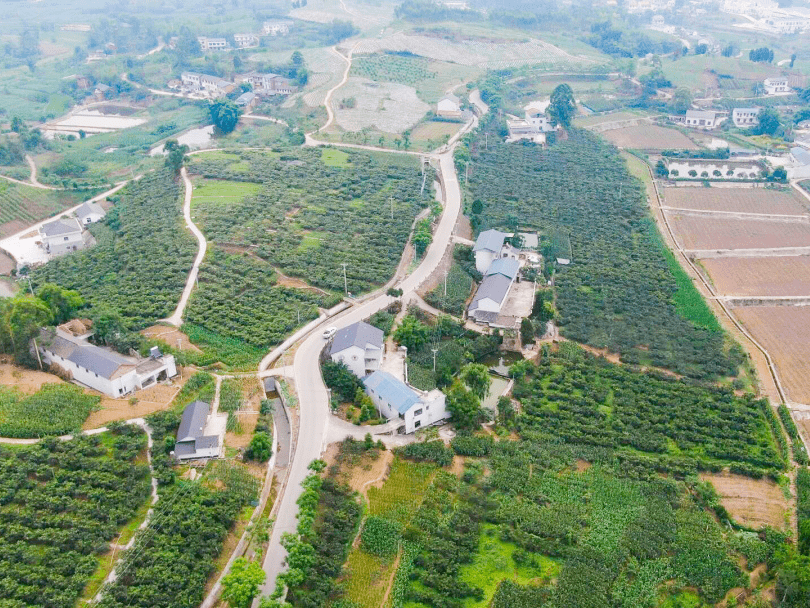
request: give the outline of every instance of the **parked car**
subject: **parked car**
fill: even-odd
[[[334,327],[328,327],[322,334],[324,339],[328,340],[332,338],[336,333],[338,328]]]

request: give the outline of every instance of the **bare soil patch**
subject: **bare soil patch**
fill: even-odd
[[[259,413],[237,413],[238,419],[242,428],[242,432],[238,433],[231,431],[226,432],[225,439],[225,446],[238,449],[243,449],[248,446],[252,438],[255,427],[259,417]]]
[[[359,465],[352,468],[350,477],[348,481],[351,488],[360,493],[368,500],[367,493],[370,487],[381,488],[387,478],[393,458],[393,453],[388,450],[379,453],[379,456],[373,460],[365,456]]]
[[[42,385],[48,383],[61,383],[64,381],[54,374],[45,372],[32,370],[12,364],[9,359],[5,358],[0,361],[0,385],[11,386],[26,394],[33,394],[40,390]]]
[[[199,348],[192,343],[186,335],[176,328],[162,325],[154,325],[141,331],[141,335],[163,341],[170,346],[176,348],[179,340],[181,350],[191,350],[197,352],[202,352]]]
[[[641,125],[610,130],[600,134],[618,147],[647,150],[682,149],[700,149],[697,145],[679,131],[654,125]]]
[[[99,405],[99,410],[91,413],[82,428],[86,430],[101,427],[111,422],[147,416],[155,412],[167,409],[187,379],[191,376],[191,372],[185,372],[180,376],[176,377],[170,384],[158,384],[137,392],[133,396],[121,399],[114,399],[88,389],[86,392],[103,396]],[[130,397],[137,399],[134,404],[130,404]]]
[[[755,257],[739,258],[731,257],[701,259],[701,264],[705,267],[720,295],[751,296],[810,296],[810,256],[787,256],[783,257],[753,258]]]
[[[810,403],[810,376],[807,369],[807,362],[810,358],[810,307],[782,306],[735,307],[732,312],[748,331],[760,342],[773,358],[781,380],[790,400],[806,404]]]
[[[701,217],[682,215],[675,212],[667,212],[671,226],[686,250],[750,249],[810,246],[810,224],[755,220],[743,220],[731,218]]]
[[[763,188],[677,187],[661,189],[664,205],[670,207],[701,210],[788,215],[799,215],[807,213],[807,207],[799,196],[792,190],[786,192]]]
[[[701,479],[711,482],[721,499],[721,503],[728,511],[734,520],[744,525],[757,528],[767,525],[780,530],[785,529],[785,514],[789,512],[789,505],[783,494],[782,489],[775,483],[767,479],[756,480],[743,476],[726,473],[717,474],[700,474]]]
[[[12,270],[16,268],[16,264],[14,260],[4,252],[0,251],[0,275],[10,275]],[[2,227],[0,227],[0,234],[2,234]]]

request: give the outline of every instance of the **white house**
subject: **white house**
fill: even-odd
[[[355,376],[362,378],[379,369],[384,351],[384,331],[361,321],[339,330],[333,338],[329,353],[332,360],[337,363],[344,363]]]
[[[112,397],[120,397],[178,375],[173,355],[164,355],[155,347],[148,359],[123,356],[109,349],[98,347],[87,342],[85,338],[80,338],[58,328],[41,330],[37,345],[44,363],[60,368],[70,375],[74,382],[91,388]]]
[[[232,82],[216,76],[205,74],[190,72],[185,72],[181,74],[181,80],[184,87],[193,91],[200,92],[204,92],[213,97],[217,97],[225,95],[234,90],[235,86]]]
[[[75,212],[76,217],[83,226],[85,226],[99,221],[105,217],[106,213],[101,206],[94,202],[84,202]]]
[[[451,118],[461,118],[462,115],[460,105],[460,98],[451,93],[444,96],[438,101],[436,115],[440,117]]]
[[[763,83],[766,96],[767,95],[775,95],[789,93],[791,92],[788,82],[788,78],[784,77],[780,77],[776,78],[771,78],[765,79]]]
[[[664,26],[665,24],[665,20],[663,16],[661,15],[654,15],[651,22],[654,27],[658,27],[659,28]]]
[[[778,32],[782,34],[791,34],[803,31],[810,27],[810,20],[801,18],[777,18],[773,19],[766,19],[766,23]]]
[[[246,48],[251,47],[258,46],[259,42],[259,38],[255,34],[249,33],[238,33],[234,35],[234,41],[237,48]]]
[[[85,244],[82,233],[83,229],[79,221],[75,218],[62,218],[43,224],[39,229],[42,246],[49,255],[54,257],[66,254],[70,252],[83,249]]]
[[[216,38],[198,37],[198,42],[202,52],[224,50],[229,46],[225,38]]]
[[[789,177],[792,179],[799,179],[810,178],[810,151],[800,146],[794,146],[790,151],[790,157],[794,164],[794,167],[789,170]]]
[[[719,116],[717,112],[712,111],[692,110],[687,110],[685,116],[670,116],[670,120],[675,123],[682,124],[687,127],[708,130],[714,129],[717,126],[724,120],[724,117]]]
[[[285,36],[289,34],[290,28],[292,26],[292,22],[284,21],[268,21],[263,23],[262,34],[265,35],[276,36],[280,35]]]
[[[735,108],[732,113],[733,122],[736,127],[745,127],[755,125],[758,123],[758,115],[760,111],[760,108]]]
[[[468,309],[468,316],[480,323],[492,323],[496,322],[511,289],[517,277],[520,265],[518,259],[506,258],[500,258],[492,262]]]
[[[446,397],[441,391],[435,390],[428,392],[417,391],[387,372],[381,371],[376,371],[362,381],[368,395],[382,416],[389,420],[403,420],[406,434],[414,433],[417,429],[426,427],[451,417],[446,407]]]
[[[251,84],[256,95],[265,95],[288,94],[292,93],[294,89],[289,79],[285,78],[273,73],[263,73],[251,72],[241,77],[242,81]]]
[[[227,422],[227,414],[223,425],[220,419],[222,415],[218,416],[211,416],[209,403],[195,401],[187,405],[184,410],[178,430],[174,451],[174,456],[179,460],[184,460],[216,458],[221,456],[224,448],[224,434]]]
[[[257,98],[256,94],[252,92],[245,92],[237,98],[235,102],[238,107],[249,109],[253,107],[256,104]]]
[[[507,119],[507,124],[510,140],[517,140],[525,138],[532,139],[541,143],[545,143],[545,133],[556,130],[545,113],[549,103],[548,99],[545,101],[534,101],[524,107],[524,118],[515,118]]]
[[[505,242],[505,238],[512,235],[491,229],[479,234],[473,249],[476,261],[476,269],[483,274],[487,274],[491,264],[496,260],[502,258],[509,258],[517,260],[520,252],[509,244]]]

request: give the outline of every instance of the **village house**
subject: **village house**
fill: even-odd
[[[384,332],[373,326],[361,321],[339,330],[333,337],[329,352],[330,358],[336,363],[344,363],[355,376],[362,378],[380,369],[382,359],[384,351]]]
[[[511,235],[492,229],[479,233],[479,235],[473,248],[476,261],[476,269],[481,273],[485,275],[488,271],[492,263],[497,259],[506,257],[517,260],[519,256],[519,251],[514,248],[509,244],[505,242],[506,237]]]
[[[40,331],[38,347],[43,363],[59,368],[78,384],[86,386],[111,397],[120,397],[178,375],[173,355],[163,355],[157,347],[153,348],[149,358],[126,357],[106,348],[102,348],[91,344],[87,340],[87,336],[77,336],[60,328],[47,328]]]
[[[716,112],[712,111],[692,110],[688,110],[684,116],[670,116],[670,120],[677,124],[682,124],[687,127],[707,130],[711,130],[718,126],[725,118],[721,116]]]
[[[462,115],[460,104],[460,99],[454,94],[450,93],[441,98],[437,103],[436,115],[440,117],[461,119]]]
[[[243,48],[254,47],[259,45],[259,38],[255,34],[249,33],[238,33],[234,35],[234,43],[237,48]]]
[[[108,98],[110,95],[111,88],[107,85],[102,83],[98,83],[95,88],[94,93],[94,98],[98,101],[102,101]]]
[[[252,85],[254,94],[266,96],[292,93],[294,89],[289,79],[281,77],[280,75],[272,73],[262,73],[252,72],[242,76],[241,81]]]
[[[96,203],[92,202],[86,202],[76,209],[75,214],[81,225],[85,226],[99,221],[105,217],[106,213],[102,207]]]
[[[792,179],[801,179],[810,178],[810,151],[800,146],[793,146],[790,151],[790,158],[794,164],[794,167],[789,170],[789,177]]]
[[[224,38],[218,38],[198,37],[198,42],[202,52],[226,50],[228,47],[228,41]]]
[[[509,258],[499,258],[491,263],[468,309],[468,316],[479,323],[491,324],[496,322],[501,312],[519,272],[520,264],[517,259]]]
[[[791,92],[788,81],[788,78],[784,77],[780,77],[776,78],[771,78],[765,79],[763,83],[764,89],[766,95],[773,95],[786,94]]]
[[[364,379],[363,383],[370,398],[377,408],[381,416],[389,420],[403,420],[405,434],[411,434],[417,430],[442,421],[450,417],[446,407],[446,398],[443,392],[436,389],[429,392],[418,391],[399,380],[387,372],[378,370]]]
[[[239,96],[235,101],[237,106],[244,109],[249,110],[255,106],[257,101],[257,94],[248,91]]]
[[[45,223],[39,228],[39,233],[42,246],[47,253],[53,257],[60,256],[75,251],[83,249],[85,245],[82,226],[76,218],[61,218],[59,219]]]
[[[200,92],[205,93],[212,97],[221,97],[233,91],[236,86],[231,82],[219,77],[205,74],[190,72],[182,72],[181,77],[183,87],[193,92]]]
[[[735,108],[732,113],[732,117],[735,127],[746,127],[754,125],[758,123],[758,115],[761,108]]]
[[[224,438],[227,422],[227,414],[222,414],[212,417],[210,404],[200,401],[194,401],[186,406],[182,415],[175,442],[174,455],[177,460],[186,460],[216,458],[223,456],[224,444]]]
[[[507,119],[507,125],[509,132],[509,140],[513,141],[526,138],[542,143],[545,142],[545,133],[556,130],[545,113],[549,103],[548,101],[535,101],[524,107],[524,118],[517,118]]]
[[[268,21],[263,23],[262,33],[263,35],[278,36],[278,35],[285,36],[289,34],[290,29],[293,24],[288,21]]]

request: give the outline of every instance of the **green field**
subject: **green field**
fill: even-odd
[[[52,191],[11,183],[0,179],[0,238],[8,236],[38,221],[55,215],[79,203],[90,195],[86,193],[80,193],[65,191]]]
[[[60,435],[78,431],[90,413],[100,403],[100,397],[86,394],[81,388],[67,383],[46,384],[35,394],[25,395],[12,388],[0,387],[0,436],[24,438],[51,435]]]
[[[225,205],[239,201],[248,196],[254,195],[260,191],[262,186],[255,183],[210,179],[196,179],[194,183],[192,202],[192,208],[199,204],[206,203],[221,204]],[[231,171],[236,163],[232,163],[228,167]]]

